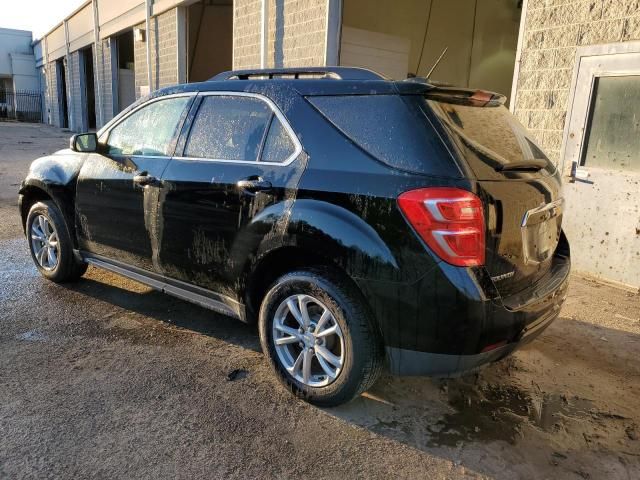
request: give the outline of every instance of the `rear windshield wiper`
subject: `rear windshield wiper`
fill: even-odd
[[[531,171],[536,172],[542,169],[547,166],[547,160],[539,159],[534,159],[532,160],[521,161],[511,162],[495,167],[495,171]]]

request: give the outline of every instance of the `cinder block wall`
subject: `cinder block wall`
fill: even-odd
[[[261,0],[234,0],[233,50],[233,69],[239,69],[258,68],[260,65]]]
[[[268,67],[323,66],[325,62],[327,9],[329,4],[329,0],[269,0]],[[260,68],[261,0],[235,0],[234,5],[234,69],[251,68]]]
[[[174,8],[151,19],[151,32],[146,33],[146,41],[150,42],[151,50],[152,82],[150,91],[167,86],[179,83],[178,74],[178,57],[177,50],[178,46],[177,31],[177,8]],[[134,42],[135,81],[136,89],[136,99],[141,97],[141,87],[148,85],[146,53],[146,42]],[[133,27],[145,30],[145,23]]]
[[[84,124],[83,117],[83,106],[81,93],[82,89],[80,78],[80,51],[75,51],[70,54],[69,59],[69,63],[66,68],[67,76],[67,83],[69,92],[68,107],[70,116],[69,123],[69,127],[72,131],[79,132],[88,130],[88,126]]]
[[[576,48],[580,46],[640,40],[640,3],[636,0],[529,0],[526,14],[519,75],[515,100],[515,115],[529,128],[551,158],[558,164],[560,157],[564,127],[567,116],[568,96],[574,68]]]
[[[88,130],[88,125],[84,124],[83,112],[86,107],[82,102],[80,50],[70,53],[70,58],[65,69],[66,81],[71,93],[71,98],[67,97],[67,104],[69,115],[69,127],[78,132]],[[106,41],[102,41],[98,50],[98,56],[94,58],[94,82],[101,82],[101,88],[103,115],[104,124],[113,117],[111,85],[111,70],[109,50],[106,46]],[[43,74],[43,89],[45,105],[44,121],[61,128],[60,119],[56,64],[56,60],[48,63]],[[96,99],[96,113],[101,104]],[[102,126],[98,124],[98,129]]]
[[[48,123],[48,114],[49,105],[47,87],[46,69],[41,65],[38,69],[38,76],[40,84],[40,88],[42,107],[42,119],[43,123]]]
[[[97,98],[97,94],[98,90],[96,89],[96,111],[102,109],[102,125],[99,124],[100,119],[98,114],[97,117],[98,129],[114,117],[113,105],[112,80],[111,59],[111,50],[108,44],[108,40],[106,39],[99,42],[97,46],[94,45],[95,52],[94,55],[94,78],[96,85],[100,83],[100,99]]]
[[[56,64],[55,62],[49,62],[46,69],[47,89],[48,116],[51,124],[59,127],[59,108],[57,91],[58,91],[57,83]]]

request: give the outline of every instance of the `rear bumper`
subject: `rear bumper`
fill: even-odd
[[[463,355],[454,355],[424,352],[393,347],[387,347],[386,351],[391,373],[395,375],[412,376],[455,377],[470,373],[488,364],[501,360],[519,348],[532,341],[546,329],[558,316],[558,311],[554,314],[540,319],[524,329],[519,339],[497,348],[482,353]]]
[[[476,369],[483,365],[499,360],[535,338],[558,316],[567,294],[570,269],[570,260],[568,249],[555,255],[552,267],[541,280],[524,291],[509,297],[499,297],[486,273],[479,269],[467,269],[442,265],[416,284],[396,289],[387,284],[377,289],[377,294],[388,301],[381,301],[374,305],[377,317],[386,319],[381,324],[390,369],[393,374],[404,375],[456,376]]]

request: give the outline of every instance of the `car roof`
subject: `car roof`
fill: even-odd
[[[262,93],[268,96],[276,90],[295,92],[303,96],[320,95],[346,95],[414,93],[419,94],[435,88],[424,79],[417,81],[396,81],[390,80],[377,73],[367,69],[351,67],[310,67],[308,68],[296,68],[245,70],[239,70],[220,73],[208,81],[176,85],[161,89],[153,93],[151,97],[187,92],[200,92],[217,91]]]

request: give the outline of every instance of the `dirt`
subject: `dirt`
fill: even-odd
[[[538,339],[508,359],[468,377],[452,380],[395,377],[385,374],[371,390],[349,404],[333,409],[318,409],[296,399],[280,387],[264,362],[255,328],[161,294],[134,282],[91,267],[79,283],[58,286],[42,279],[31,264],[15,203],[15,187],[33,157],[65,146],[67,133],[48,127],[0,123],[0,478],[54,477],[201,478],[221,477],[264,478],[523,478],[640,479],[640,295],[574,276],[562,315]]]

